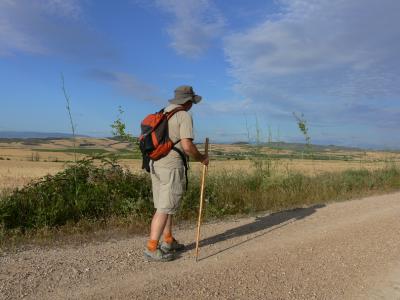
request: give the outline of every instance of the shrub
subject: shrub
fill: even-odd
[[[388,191],[400,188],[400,172],[398,168],[392,167],[374,171],[362,170],[351,170],[335,173],[327,173],[316,176],[308,176],[298,173],[290,173],[284,176],[265,176],[257,170],[252,174],[234,173],[229,174],[223,173],[211,176],[208,180],[206,194],[209,203],[206,207],[206,215],[215,217],[228,214],[240,214],[264,210],[277,211],[302,206],[363,196],[378,191]],[[190,201],[199,201],[192,198]],[[196,206],[196,202],[192,203]]]
[[[0,202],[0,229],[4,231],[16,228],[21,230],[54,227],[83,220],[105,221],[113,217],[124,218],[136,224],[145,224],[150,222],[154,209],[151,200],[151,185],[150,176],[146,173],[133,173],[112,162],[97,167],[89,160],[84,160],[68,167],[63,171],[55,175],[49,175],[7,195]],[[224,215],[243,214],[258,211],[275,211],[331,201],[348,199],[369,194],[376,191],[387,191],[400,188],[400,170],[394,166],[376,171],[360,170],[352,170],[336,173],[327,173],[311,177],[298,173],[290,173],[280,176],[269,176],[268,172],[262,168],[256,168],[253,173],[235,172],[221,172],[212,174],[207,178],[206,193],[205,218],[216,218]],[[180,209],[177,215],[177,220],[195,220],[198,212],[200,188],[200,177],[192,175]]]
[[[24,188],[16,190],[0,202],[0,221],[6,229],[17,228],[37,228],[46,226],[51,227],[63,225],[69,220],[76,221],[83,219],[103,219],[113,215],[123,216],[133,214],[140,218],[145,218],[151,213],[149,201],[151,195],[149,178],[145,175],[132,173],[116,165],[96,167],[90,160],[83,160],[67,168],[63,171],[55,175],[49,175],[38,181],[33,182]]]

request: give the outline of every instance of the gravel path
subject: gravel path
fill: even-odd
[[[3,253],[0,259],[0,299],[155,299],[160,297],[178,299],[364,299],[400,299],[400,193],[370,197],[364,199],[307,208],[269,215],[208,224],[202,227],[202,247],[200,251],[201,260],[196,264],[193,257],[195,228],[176,231],[176,237],[187,244],[189,249],[175,261],[166,263],[148,263],[143,261],[142,252],[147,237],[136,236],[129,239],[45,249],[36,248],[15,253]]]

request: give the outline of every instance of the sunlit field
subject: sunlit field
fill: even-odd
[[[275,149],[267,146],[259,147],[244,145],[211,145],[211,162],[209,168],[209,173],[241,171],[242,172],[251,172],[258,162],[262,164],[264,168],[275,174],[287,174],[293,172],[299,172],[305,175],[316,175],[327,172],[337,172],[347,170],[357,170],[362,169],[375,170],[385,167],[389,164],[400,166],[400,154],[394,152],[350,150],[331,150],[327,147],[324,151],[318,150],[313,153],[313,159],[301,157],[301,152],[288,149]],[[126,143],[117,142],[109,139],[79,138],[76,142],[77,150],[74,154],[72,140],[43,140],[0,142],[0,189],[4,190],[24,186],[32,180],[42,177],[48,174],[54,174],[62,170],[76,158],[80,159],[85,157],[89,158],[95,154],[102,154],[115,153],[119,154],[119,164],[134,172],[141,172],[141,161],[137,149]],[[191,173],[200,173],[200,163],[191,162]],[[289,158],[291,154],[295,158]],[[257,155],[261,155],[256,160]]]

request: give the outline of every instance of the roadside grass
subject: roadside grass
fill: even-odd
[[[95,165],[92,160],[81,160],[55,175],[49,175],[35,181],[20,189],[16,189],[1,196],[0,205],[0,246],[4,246],[20,239],[27,240],[37,237],[66,236],[70,234],[86,235],[107,228],[122,228],[135,233],[146,232],[154,210],[151,200],[151,181],[147,173],[133,173],[113,162]],[[263,211],[271,212],[333,201],[340,201],[372,194],[392,191],[400,189],[400,168],[389,164],[384,168],[376,170],[353,170],[309,176],[293,172],[278,175],[269,168],[268,162],[258,161],[250,174],[239,171],[227,172],[223,171],[212,174],[207,178],[205,219],[215,219],[230,215],[247,214]],[[200,179],[192,173],[188,189],[176,218],[178,223],[195,221],[198,214]]]
[[[344,200],[367,195],[374,193],[392,191],[400,188],[400,170],[395,168],[387,168],[373,171],[365,170],[351,170],[335,173],[325,173],[315,176],[306,176],[300,173],[291,173],[286,175],[266,177],[261,174],[254,173],[249,176],[239,172],[228,176],[221,174],[213,177],[210,181],[207,192],[209,204],[207,212],[209,216],[220,216],[228,214],[245,214],[260,211],[277,211],[315,204]]]

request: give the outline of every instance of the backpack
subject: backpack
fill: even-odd
[[[164,108],[158,112],[146,116],[141,123],[141,134],[139,138],[139,145],[142,155],[142,169],[144,169],[148,172],[150,172],[150,161],[156,161],[166,156],[172,150],[176,151],[182,159],[185,167],[186,180],[187,182],[187,170],[188,168],[186,155],[180,150],[174,146],[181,141],[179,140],[175,143],[169,138],[168,125],[168,120],[176,113],[185,109],[182,107],[178,107],[167,113]]]

